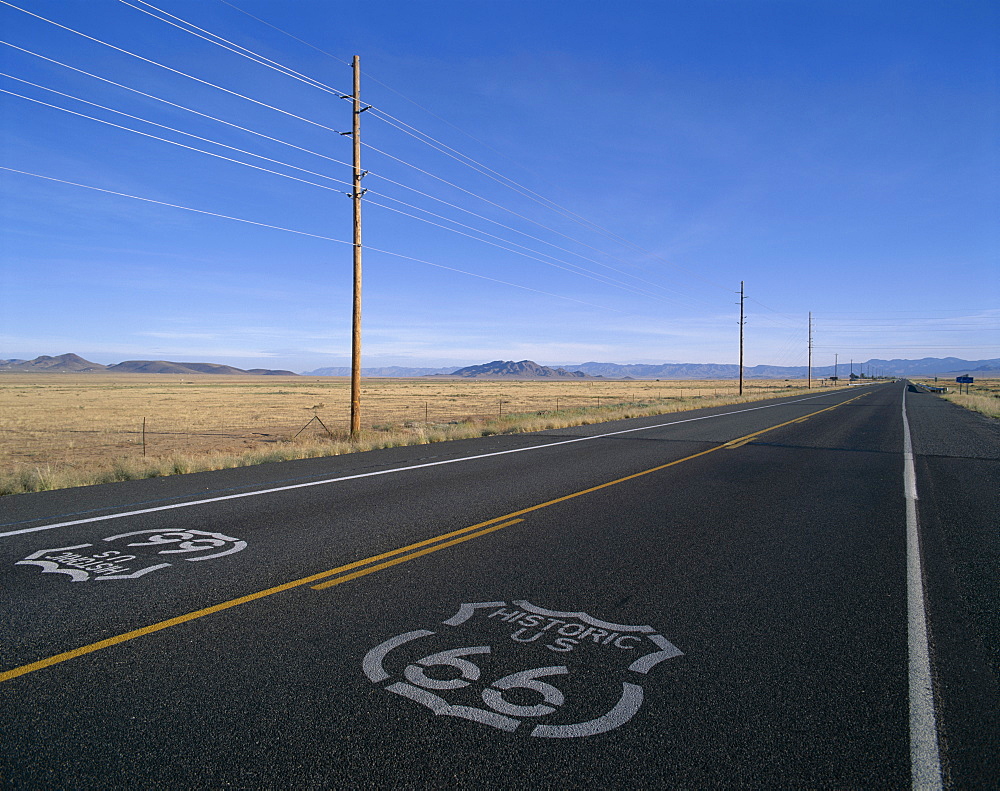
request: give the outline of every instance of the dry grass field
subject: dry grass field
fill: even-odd
[[[336,454],[379,447],[558,427],[638,415],[655,414],[790,394],[805,388],[805,381],[749,381],[740,399],[735,381],[468,380],[443,378],[367,379],[363,382],[363,436],[348,442],[349,379],[333,377],[118,375],[95,374],[0,374],[0,495],[251,464],[267,461]]]
[[[976,379],[975,383],[971,385],[969,394],[957,392],[958,385],[953,383],[947,384],[950,392],[946,393],[942,397],[968,409],[996,418],[1000,418],[1000,379]]]

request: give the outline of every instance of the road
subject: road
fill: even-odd
[[[998,756],[1000,441],[998,423],[897,382],[650,418],[11,497],[0,500],[0,728],[0,785],[13,788],[179,787],[822,788],[996,788]]]

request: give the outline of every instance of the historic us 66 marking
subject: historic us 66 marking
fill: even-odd
[[[90,543],[38,550],[14,564],[39,567],[43,574],[53,573],[69,576],[71,582],[77,582],[134,579],[173,565],[169,560],[201,561],[214,559],[241,551],[248,545],[245,541],[218,533],[190,529],[173,531],[151,530],[132,531],[104,538],[102,542],[114,542],[110,545]]]
[[[368,678],[390,692],[427,707],[436,715],[456,717],[509,732],[519,731],[533,737],[566,738],[589,736],[610,731],[629,721],[639,711],[644,699],[642,683],[652,668],[683,653],[652,627],[607,623],[582,612],[555,612],[524,601],[463,603],[456,614],[441,623],[446,629],[418,629],[393,636],[366,653],[362,668]]]

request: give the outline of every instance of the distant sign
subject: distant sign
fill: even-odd
[[[956,383],[965,384],[970,384],[974,383],[974,377],[968,376],[960,376],[956,378]]]

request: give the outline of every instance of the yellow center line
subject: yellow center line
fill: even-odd
[[[628,481],[663,470],[725,448],[737,447],[763,434],[850,403],[864,397],[867,393],[798,418],[787,421],[671,462],[585,489],[467,527],[331,569],[169,619],[5,671],[0,673],[0,683],[82,656],[260,599],[372,564],[378,564],[312,587],[318,590],[345,582],[487,534],[522,521],[516,518],[529,513]],[[377,563],[393,556],[390,562]]]
[[[434,546],[383,563],[312,586],[314,590],[319,590],[334,586],[357,578],[416,558],[487,534],[524,521],[523,519],[514,519]]]

